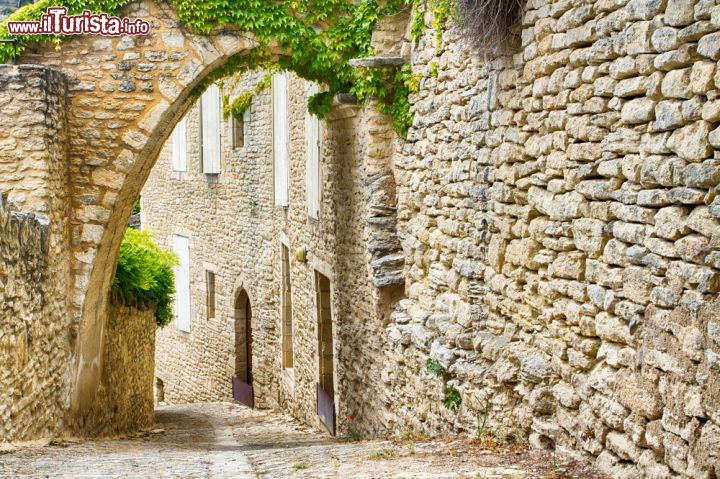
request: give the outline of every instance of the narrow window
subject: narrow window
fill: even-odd
[[[273,101],[273,148],[275,204],[279,206],[288,206],[289,167],[288,157],[289,147],[289,133],[287,106],[287,78],[285,74],[275,74],[272,79]]]
[[[315,219],[319,218],[321,192],[320,175],[320,123],[318,117],[307,112],[305,124],[306,126],[306,185],[308,216]],[[317,93],[318,93],[318,85],[313,82],[306,82],[306,93],[308,98]]]
[[[290,269],[289,250],[287,246],[281,244],[282,256],[282,295],[281,299],[282,335],[283,368],[293,368],[293,345],[292,322],[292,303],[291,292]]]
[[[201,113],[201,135],[202,149],[201,154],[203,173],[210,175],[220,174],[221,139],[220,135],[221,113],[221,102],[219,89],[214,83],[202,94],[200,107]]]
[[[207,319],[209,320],[215,318],[216,305],[215,284],[215,273],[211,271],[206,271],[206,292],[207,314]]]
[[[179,172],[183,172],[187,171],[187,134],[186,119],[182,118],[176,125],[172,134],[172,165],[173,171]]]
[[[232,144],[234,149],[243,148],[245,145],[245,135],[244,126],[245,122],[244,120],[245,118],[244,113],[242,118],[238,118],[234,115],[231,116],[232,134]]]
[[[189,238],[182,236],[174,235],[174,251],[178,257],[178,264],[174,267],[175,277],[175,288],[176,292],[175,305],[176,324],[179,330],[186,332],[190,332],[190,290],[189,247]]]

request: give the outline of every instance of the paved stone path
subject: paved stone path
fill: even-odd
[[[548,456],[538,453],[488,449],[467,440],[442,440],[398,443],[378,440],[352,442],[335,439],[298,423],[277,412],[251,410],[234,404],[219,403],[160,407],[157,412],[158,429],[142,436],[127,439],[84,442],[69,442],[26,448],[0,454],[0,478],[38,478],[59,479],[112,478],[232,479],[337,478],[378,479],[392,478],[423,479],[458,478],[545,478],[596,477],[588,473],[565,474],[554,468]]]

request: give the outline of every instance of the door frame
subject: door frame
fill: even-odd
[[[252,365],[252,302],[248,293],[244,288],[240,287],[236,290],[234,304],[234,319],[233,323],[234,341],[235,369],[232,381],[232,387],[233,399],[251,408],[254,408],[254,395]],[[244,341],[244,375],[240,370],[238,360],[238,348],[239,344],[238,339],[238,325],[242,322]]]

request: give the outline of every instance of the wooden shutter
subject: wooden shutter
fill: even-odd
[[[179,330],[186,332],[190,332],[190,279],[189,240],[187,237],[176,235],[174,238],[174,252],[178,255],[179,264],[174,267],[175,277],[175,287],[176,291],[175,300],[175,305],[176,323]]]
[[[187,136],[186,119],[182,118],[177,124],[172,134],[172,165],[173,171],[183,172],[187,171]]]
[[[287,91],[287,78],[285,74],[275,74],[272,80],[273,102],[273,142],[274,176],[275,204],[281,206],[288,206],[289,167],[288,152],[289,152],[288,141],[288,128]]]
[[[220,135],[221,117],[221,105],[220,92],[218,86],[213,84],[204,92],[201,98],[201,126],[202,148],[202,158],[203,172],[206,174],[220,174],[221,139]]]
[[[305,127],[306,133],[306,187],[308,216],[316,219],[319,217],[321,189],[320,182],[320,125],[319,118],[308,111],[306,115]],[[306,93],[308,98],[317,93],[319,89],[317,84],[313,82],[306,82]]]

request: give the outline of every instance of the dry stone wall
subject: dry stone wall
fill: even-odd
[[[34,65],[0,65],[0,365],[0,441],[19,441],[70,434],[108,434],[127,431],[152,423],[152,373],[154,326],[153,313],[139,313],[139,319],[129,310],[115,309],[107,325],[96,338],[99,343],[105,342],[97,376],[108,396],[96,396],[92,408],[83,411],[85,423],[76,421],[77,411],[72,410],[71,401],[75,364],[73,357],[80,325],[70,317],[71,276],[70,217],[70,194],[67,149],[67,78],[56,69]],[[93,257],[77,253],[74,259],[85,264],[92,263]]]
[[[14,213],[8,208],[4,196],[0,195],[0,362],[3,366],[0,370],[0,441],[19,441],[56,434],[63,429],[63,411],[67,408],[68,338],[65,323],[64,295],[54,285],[53,265],[48,256],[48,224],[31,215]]]
[[[433,31],[428,31],[412,49],[412,67],[425,75],[414,98],[415,123],[395,160],[399,197],[399,224],[406,254],[407,298],[401,301],[387,330],[389,366],[385,370],[388,409],[398,411],[396,429],[412,427],[430,431],[475,428],[487,411],[490,423],[520,430],[537,446],[569,450],[593,460],[601,470],[619,477],[716,477],[720,472],[720,311],[716,297],[720,286],[720,198],[717,194],[720,177],[720,70],[720,8],[714,1],[648,0],[579,2],[530,0],[526,4],[520,31],[507,54],[479,58],[451,31],[444,35],[442,49],[436,50]],[[457,414],[443,409],[445,383],[425,370],[429,357],[440,362],[464,400]]]
[[[150,427],[154,424],[154,409],[153,380],[155,361],[155,334],[156,326],[153,308],[140,309],[111,301],[105,333],[102,387],[98,395],[99,411],[103,420],[93,422],[102,426],[98,434],[106,436],[127,433]]]
[[[67,315],[67,294],[69,271],[67,224],[67,170],[64,144],[66,140],[64,105],[66,86],[63,76],[49,67],[0,65],[0,321],[0,342],[3,347],[0,375],[0,441],[24,440],[57,434],[67,425],[65,414],[68,410],[70,373],[69,366],[73,337]]]

